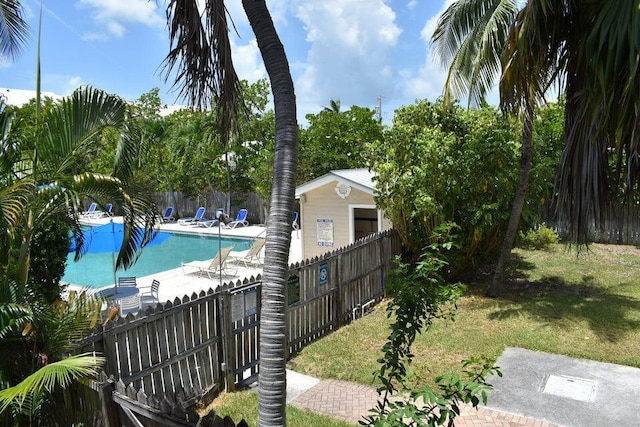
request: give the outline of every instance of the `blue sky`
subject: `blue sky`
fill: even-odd
[[[289,59],[298,101],[299,120],[307,113],[317,113],[333,99],[339,99],[344,109],[354,104],[375,109],[379,95],[382,100],[382,112],[385,123],[390,121],[396,108],[423,98],[434,100],[441,94],[445,71],[432,59],[429,49],[429,40],[437,18],[451,0],[270,0],[268,4]],[[42,25],[41,65],[43,91],[66,96],[79,85],[90,84],[132,101],[155,87],[159,87],[164,104],[173,104],[179,102],[169,83],[163,81],[160,66],[169,49],[163,0],[45,0]],[[240,0],[228,0],[227,6],[240,35],[234,38],[234,62],[240,77],[251,82],[266,76],[255,40],[242,9]],[[32,28],[32,37],[20,58],[15,63],[0,63],[0,87],[16,89],[35,89],[36,35],[39,5],[35,0],[23,0],[27,18]]]

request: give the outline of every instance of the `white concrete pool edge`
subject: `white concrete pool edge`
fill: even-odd
[[[206,275],[199,275],[191,273],[185,274],[180,267],[137,278],[138,288],[150,287],[154,279],[160,281],[159,298],[160,302],[172,301],[176,298],[182,299],[185,295],[190,297],[194,293],[198,294],[202,291],[206,292],[211,288],[215,290],[220,284],[220,279],[212,280]],[[161,231],[195,234],[201,234],[217,236],[219,231],[217,226],[212,228],[180,225],[176,223],[167,223],[159,225]],[[266,227],[261,225],[252,225],[235,229],[220,229],[220,234],[224,236],[249,238],[266,237]],[[262,273],[262,266],[250,266],[249,269],[239,264],[237,273],[233,276],[222,276],[222,282],[227,283],[252,277]],[[292,231],[292,238],[289,259],[290,264],[302,261],[302,250],[300,232]],[[123,222],[121,217],[106,217],[83,220],[84,224],[95,226],[107,223],[111,220],[115,222]],[[89,289],[74,285],[69,285],[68,290],[97,292],[114,287],[112,285],[93,289]]]

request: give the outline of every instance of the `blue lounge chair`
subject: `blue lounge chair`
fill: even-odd
[[[219,225],[221,216],[225,213],[223,208],[219,208],[216,210],[216,214],[214,218],[208,219],[203,219],[194,224],[201,227],[205,227],[210,228]]]
[[[175,221],[175,217],[173,215],[174,208],[170,206],[166,208],[164,215],[162,218],[162,222],[173,222]]]
[[[246,219],[248,212],[246,209],[240,209],[235,220],[232,221],[227,224],[226,227],[234,229],[238,226],[247,226],[250,224],[249,223]]]
[[[181,218],[176,222],[181,225],[188,225],[201,220],[203,219],[205,212],[205,208],[203,207],[199,207],[194,217],[189,217]]]
[[[89,217],[93,215],[95,212],[97,207],[97,203],[94,202],[90,204],[89,208],[85,211],[81,213],[81,216],[85,217]]]
[[[105,205],[105,211],[98,210],[94,208],[92,212],[88,213],[87,214],[86,216],[90,218],[95,219],[113,215],[113,206],[110,202],[109,204]],[[91,210],[91,205],[90,208]]]
[[[297,211],[293,213],[292,226],[293,230],[296,230],[296,232],[299,228],[298,220],[299,216],[299,214]]]

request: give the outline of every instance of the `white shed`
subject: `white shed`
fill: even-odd
[[[373,180],[373,173],[365,169],[348,169],[344,170],[334,170],[323,176],[301,185],[296,188],[296,197],[300,202],[300,218],[303,259],[308,259],[347,245],[369,234],[392,228],[391,222],[384,216],[382,211],[376,208],[374,199],[375,187]]]

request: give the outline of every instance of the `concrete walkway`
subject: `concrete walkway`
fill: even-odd
[[[455,425],[461,427],[523,426],[538,427],[565,426],[569,427],[640,426],[640,369],[508,347],[496,363],[504,374],[502,378],[496,376],[488,379],[495,389],[489,393],[488,406],[477,409],[467,406],[462,408],[461,415],[456,418]],[[357,425],[370,409],[376,406],[378,396],[374,387],[338,380],[321,380],[288,370],[288,402],[299,408],[328,415]]]
[[[378,395],[374,387],[364,385],[356,383],[337,380],[319,380],[305,392],[296,394],[295,398],[289,399],[289,403],[301,409],[330,416],[356,425],[365,416],[369,415],[369,409],[374,408],[378,400]],[[544,421],[494,410],[484,407],[477,409],[464,405],[461,409],[461,414],[456,418],[455,425],[459,427],[484,427],[507,426],[545,427],[555,427],[555,424]],[[302,376],[298,373],[293,373],[297,376]],[[288,372],[288,383],[290,377]]]

